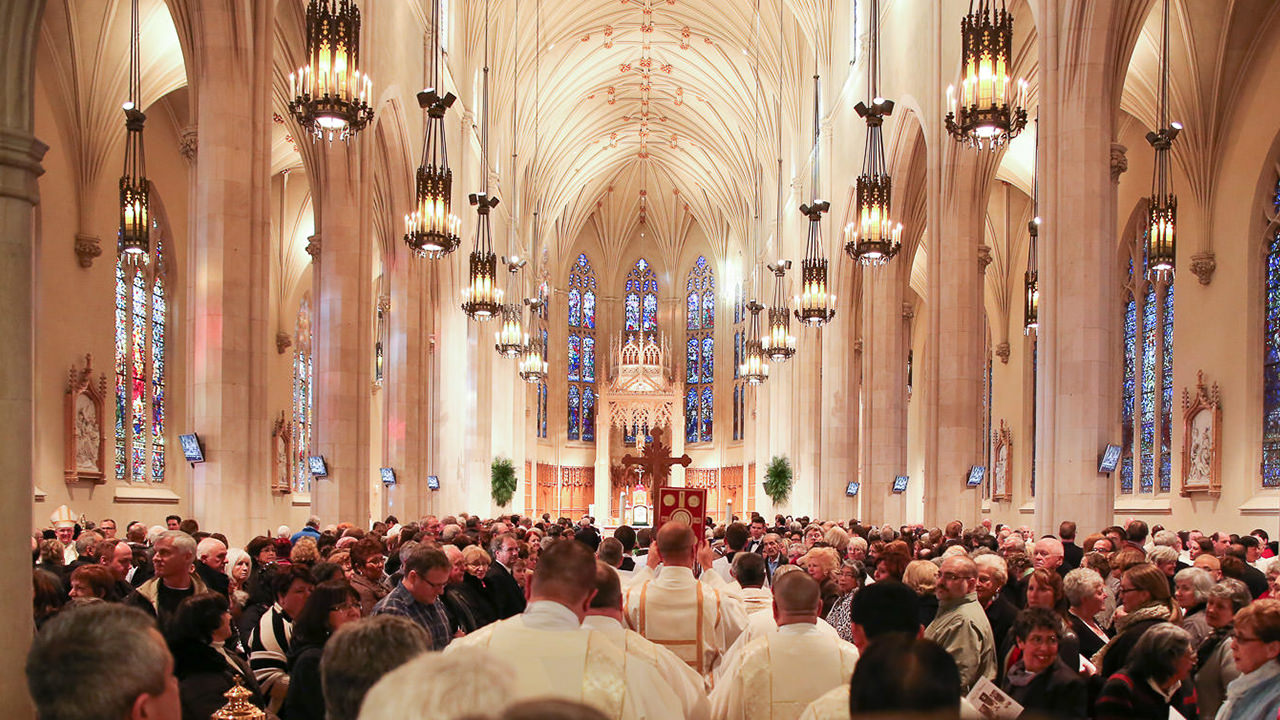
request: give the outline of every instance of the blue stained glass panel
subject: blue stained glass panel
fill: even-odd
[[[574,385],[570,385],[568,389],[568,440],[579,440],[579,392],[578,387]]]
[[[1127,456],[1122,459],[1120,467],[1120,486],[1122,494],[1132,494],[1133,490],[1133,457]]]
[[[642,330],[645,332],[650,332],[656,329],[657,300],[655,295],[651,293],[645,293],[643,300],[643,321]]]
[[[1173,384],[1173,366],[1174,350],[1173,341],[1174,319],[1174,287],[1171,283],[1166,287],[1161,320],[1162,344],[1162,354],[1161,437],[1160,492],[1167,492],[1171,491],[1171,443]]]
[[[122,263],[118,260],[116,265],[115,316],[115,371],[116,375],[115,390],[115,467],[117,480],[123,480],[126,474],[127,462],[125,449],[127,437],[125,426],[125,418],[127,411],[127,324],[128,320],[127,303],[127,285]]]
[[[733,376],[735,380],[739,378],[740,371],[739,367],[742,361],[741,353],[742,333],[739,331],[734,334]]]
[[[702,324],[704,328],[709,329],[714,327],[715,305],[714,290],[705,290],[703,296],[703,305]]]
[[[594,382],[595,378],[594,370],[595,362],[594,343],[595,345],[594,337],[588,335],[582,337],[582,366],[581,370],[582,380],[586,382]]]
[[[713,339],[709,334],[702,339],[702,382],[709,383],[713,381],[714,358],[714,344]]]
[[[582,317],[581,306],[581,293],[577,288],[571,288],[568,293],[568,323],[570,327],[577,327],[581,326]]]
[[[640,330],[640,302],[639,295],[635,293],[628,293],[625,298],[625,329],[629,332],[635,332]]]
[[[1276,232],[1272,237],[1268,250],[1265,268],[1265,309],[1263,385],[1263,434],[1262,487],[1280,487],[1280,232]],[[1276,204],[1280,213],[1280,182],[1278,182]]]
[[[538,386],[538,438],[547,438],[547,387],[545,382],[540,382]]]
[[[698,394],[696,386],[692,386],[687,389],[685,413],[686,424],[685,431],[687,444],[697,442],[699,425],[698,420],[698,409],[699,405]]]
[[[589,290],[583,293],[582,300],[582,326],[588,329],[595,329],[596,315],[596,296],[594,291]]]
[[[699,297],[696,292],[692,292],[687,295],[686,326],[688,330],[697,330],[700,326]]]
[[[711,442],[712,440],[714,399],[711,387],[704,387],[702,395],[701,420],[700,440],[703,442]]]
[[[1155,454],[1154,444],[1156,389],[1156,360],[1157,306],[1154,285],[1149,283],[1145,294],[1142,312],[1143,334],[1142,359],[1141,426],[1141,446],[1139,476],[1139,492],[1150,493],[1154,491],[1155,466],[1154,462]]]
[[[686,383],[695,384],[698,382],[699,374],[698,366],[699,358],[699,345],[697,337],[690,337],[687,344],[687,362]]]
[[[1123,328],[1124,336],[1124,349],[1122,391],[1122,449],[1127,454],[1134,454],[1133,441],[1133,427],[1135,394],[1136,346],[1137,329],[1136,304],[1132,293],[1127,293]]]
[[[568,369],[567,376],[569,381],[576,381],[580,379],[581,352],[581,340],[579,336],[571,334],[568,338]]]
[[[594,432],[595,418],[595,392],[589,388],[583,388],[583,415],[582,440],[590,442],[595,440]]]

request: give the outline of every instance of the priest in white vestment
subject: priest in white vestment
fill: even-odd
[[[777,632],[778,626],[772,610],[773,604],[772,592],[770,593],[769,608],[767,612],[753,612],[747,616],[748,620],[746,626],[738,638],[722,656],[713,669],[712,678],[713,685],[719,682],[726,668],[731,665],[734,658],[752,641],[767,634]],[[819,617],[815,625],[818,632],[838,638],[840,634],[824,619]],[[797,565],[781,566],[775,576],[775,580],[793,572],[803,572]]]
[[[668,683],[681,702],[683,710],[682,716],[688,720],[705,720],[711,716],[703,678],[671,651],[660,645],[651,642],[626,626],[622,603],[622,591],[617,572],[604,561],[599,561],[596,576],[596,593],[583,621],[583,627],[601,632],[627,654],[627,662],[642,662],[654,666]]]
[[[578,701],[600,710],[607,718],[619,720],[664,720],[683,716],[682,704],[666,681],[652,665],[627,661],[626,655],[602,633],[581,626],[595,592],[596,560],[587,545],[572,540],[556,541],[542,553],[532,578],[530,600],[523,614],[491,624],[451,643],[449,647],[482,647],[512,661],[518,668],[514,677],[516,700],[550,697]]]
[[[717,720],[797,720],[810,703],[831,690],[847,683],[855,668],[859,653],[853,645],[818,629],[817,624],[822,606],[821,590],[817,582],[804,573],[788,573],[775,581],[773,611],[778,628],[751,641],[731,660],[711,694],[713,717]]]
[[[701,581],[693,575],[696,539],[688,524],[667,521],[658,532],[655,547],[658,557],[651,558],[645,570],[640,571],[626,592],[624,604],[628,625],[652,642],[662,645],[676,654],[700,675],[709,680],[711,672],[719,658],[738,637],[746,623],[746,615],[740,601],[715,587],[723,579],[713,572],[704,572]],[[701,566],[708,571],[711,566],[713,553],[704,544],[698,553]],[[656,559],[664,563],[661,572],[655,579],[652,574]]]

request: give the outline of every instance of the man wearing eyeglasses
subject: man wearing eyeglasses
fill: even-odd
[[[983,676],[994,681],[996,674],[995,643],[990,623],[976,595],[977,577],[977,566],[969,557],[961,555],[948,558],[942,564],[935,592],[939,600],[938,614],[925,631],[925,638],[938,643],[951,654],[959,670],[963,693],[967,693]]]
[[[447,556],[438,548],[419,546],[413,550],[403,564],[404,575],[396,588],[374,606],[372,615],[388,614],[402,616],[420,625],[431,636],[431,650],[442,650],[450,642],[449,624],[443,603],[440,598],[449,581],[451,564]]]

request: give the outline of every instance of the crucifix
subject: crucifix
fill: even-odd
[[[660,432],[655,430],[653,440],[644,447],[640,457],[636,457],[629,454],[623,456],[620,463],[624,466],[636,466],[640,472],[650,475],[652,485],[651,492],[656,492],[658,488],[666,486],[669,480],[671,466],[678,464],[687,468],[691,463],[691,459],[686,453],[678,458],[670,456],[669,452],[670,448],[663,442]]]

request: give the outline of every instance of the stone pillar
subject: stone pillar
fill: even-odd
[[[936,172],[943,192],[930,203],[941,211],[929,214],[939,222],[930,224],[929,271],[927,309],[931,337],[926,349],[926,401],[929,420],[926,432],[925,524],[940,526],[956,518],[971,526],[979,521],[981,489],[965,484],[972,465],[981,463],[982,312],[982,288],[978,246],[982,240],[988,170],[980,160],[993,161],[968,147],[958,146],[945,134],[939,139],[949,145],[935,151],[931,146],[929,170],[932,191]],[[950,162],[943,164],[940,155],[950,155]]]
[[[1114,40],[1099,44],[1106,52],[1082,65],[1064,36],[1106,38],[1112,27],[1127,27],[1138,10],[1097,1],[1092,13],[1060,13],[1056,3],[1045,2],[1043,22],[1051,31],[1041,36],[1039,65],[1042,69],[1040,130],[1041,206],[1040,318],[1037,419],[1037,489],[1035,527],[1037,533],[1055,532],[1060,521],[1071,519],[1083,529],[1101,528],[1112,522],[1114,493],[1111,477],[1097,473],[1097,457],[1115,430],[1118,413],[1118,282],[1114,248],[1117,229],[1115,183],[1127,166],[1123,147],[1111,143],[1119,96],[1113,66],[1127,56]]]
[[[8,620],[11,638],[0,658],[0,675],[14,691],[7,693],[6,715],[22,720],[35,716],[25,689],[25,660],[33,630],[31,614],[31,561],[29,551],[32,495],[33,401],[33,207],[39,200],[37,178],[44,172],[40,163],[48,146],[33,136],[33,108],[34,52],[44,0],[0,0],[0,46],[5,47],[7,61],[0,72],[0,195],[0,300],[9,311],[0,315],[0,337],[5,337],[0,364],[0,424],[9,429],[0,458],[0,475],[10,480],[0,484],[0,570],[6,578],[6,592],[0,594],[0,611]]]
[[[846,274],[833,269],[832,281],[837,289],[839,313],[834,321],[822,331],[822,341],[819,349],[822,354],[821,382],[823,391],[815,403],[821,415],[818,461],[819,465],[815,473],[815,517],[847,519],[855,515],[856,499],[847,497],[845,492],[848,482],[858,479],[859,411],[857,376],[863,350],[862,329],[858,315],[860,311],[859,304],[851,295],[853,284],[847,276],[839,279],[833,276]]]
[[[362,169],[360,159],[362,137],[323,147],[317,155],[316,221],[321,249],[317,268],[316,305],[313,341],[315,404],[315,432],[317,451],[326,458],[328,477],[315,480],[311,507],[323,524],[350,521],[363,524],[369,516],[369,483],[374,481],[369,463],[367,422],[369,402],[369,324],[372,318],[370,235],[361,215]]]
[[[384,504],[375,514],[384,517],[391,513],[406,522],[427,515],[426,496],[430,492],[426,487],[426,434],[432,429],[426,421],[429,377],[427,372],[426,355],[433,324],[430,311],[424,300],[426,283],[426,264],[397,247],[389,269],[391,294],[384,362],[384,386],[386,409],[385,441],[389,465],[396,468],[399,475],[397,485],[386,489]]]
[[[903,315],[902,279],[909,270],[906,258],[899,257],[883,267],[864,271],[863,297],[864,317],[862,416],[864,442],[862,449],[863,467],[860,492],[862,520],[898,525],[907,522],[905,494],[892,492],[894,477],[906,474],[907,410],[906,384],[907,322]]]
[[[610,471],[611,426],[608,407],[597,393],[596,406],[595,429],[594,502],[596,506],[597,524],[602,526],[610,521],[612,494]],[[599,355],[597,355],[596,375],[597,379],[597,392],[604,384],[604,379],[607,375],[601,372],[602,366]]]
[[[195,93],[194,112],[200,134],[198,150],[189,137],[183,138],[192,155],[191,177],[193,182],[189,262],[192,330],[188,344],[191,383],[186,425],[206,440],[208,461],[192,470],[191,513],[205,526],[225,531],[234,543],[242,543],[266,525],[269,503],[270,433],[266,397],[266,365],[271,341],[267,327],[269,300],[269,200],[271,40],[274,21],[271,3],[254,5],[247,30],[242,10],[232,4],[193,2],[183,8],[191,22],[182,24],[194,53],[188,64]]]

